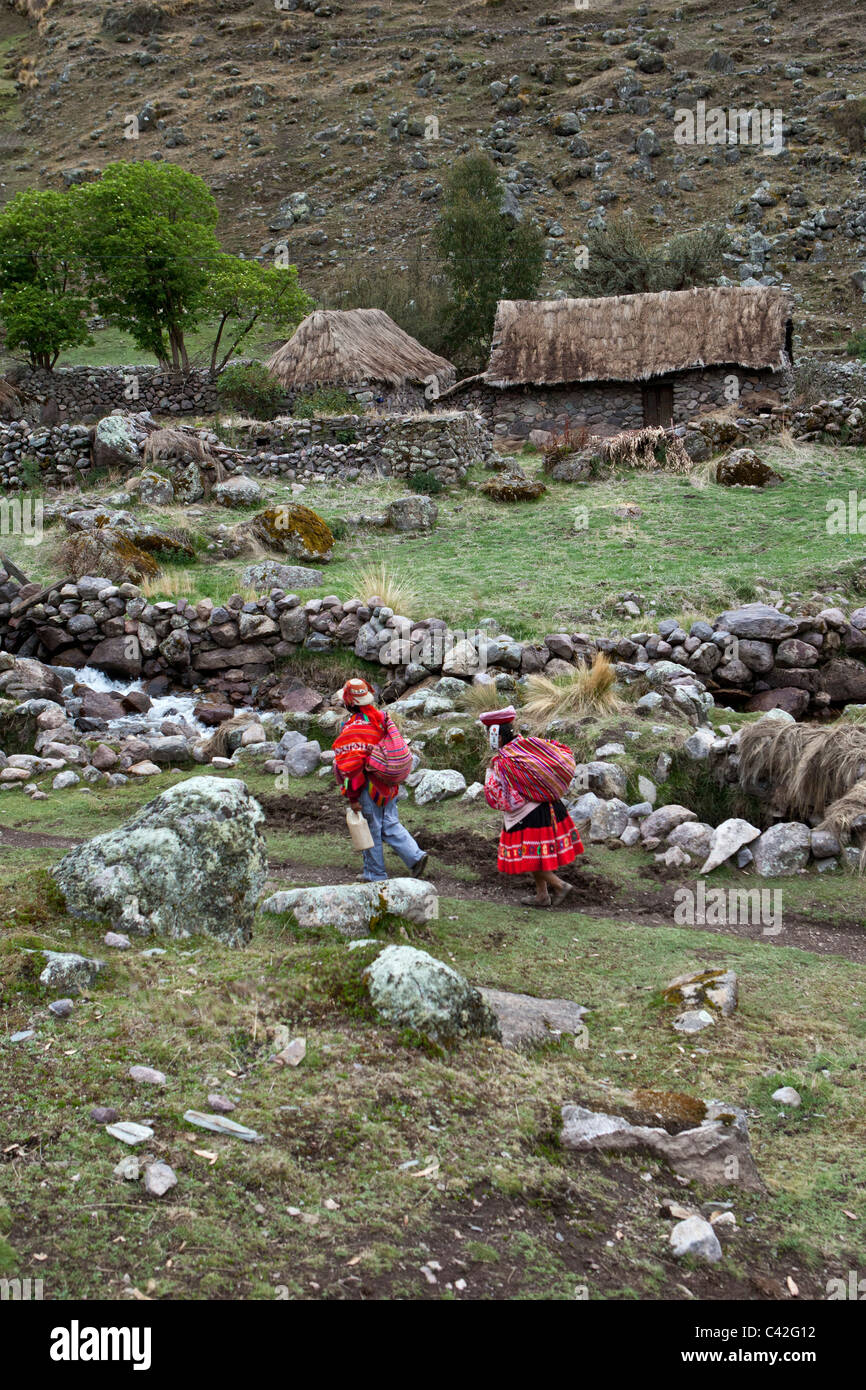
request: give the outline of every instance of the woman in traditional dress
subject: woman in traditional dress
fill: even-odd
[[[491,760],[485,784],[485,795],[489,803],[502,811],[504,823],[499,842],[497,868],[503,874],[532,873],[536,892],[520,899],[523,905],[541,909],[560,905],[574,889],[555,872],[573,861],[584,849],[578,832],[562,801],[551,796],[529,799],[525,793],[526,786],[538,786],[543,793],[543,778],[523,777],[504,749],[517,738],[513,728],[516,711],[509,709],[482,714],[481,721],[488,729],[497,728],[499,752]],[[540,769],[547,760],[549,748],[551,763],[562,746],[546,740],[519,740],[522,745],[534,745],[530,752],[538,753]]]
[[[385,736],[387,715],[376,708],[374,691],[366,680],[357,678],[346,682],[340,697],[349,715],[334,741],[335,771],[341,793],[354,811],[363,813],[374,842],[372,848],[363,851],[364,872],[359,877],[368,882],[388,880],[384,859],[384,844],[388,844],[399,856],[414,877],[422,877],[426,869],[428,857],[400,821],[397,808],[398,784],[385,782],[367,767],[367,761],[372,750]]]

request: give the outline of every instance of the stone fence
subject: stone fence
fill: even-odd
[[[437,414],[328,416],[307,420],[284,417],[271,422],[249,422],[236,427],[237,468],[260,475],[296,479],[334,476],[354,481],[364,470],[402,478],[429,471],[444,485],[460,484],[470,466],[488,461],[496,453],[483,419],[466,411]],[[76,484],[88,488],[95,428],[81,424],[37,425],[23,421],[0,422],[0,490],[14,491],[38,486],[61,487]],[[129,472],[139,470],[143,461],[131,457]],[[201,436],[205,446],[217,437],[205,431]]]
[[[168,372],[156,366],[131,365],[58,368],[51,372],[23,367],[13,368],[6,376],[16,387],[46,401],[53,398],[59,410],[73,420],[104,415],[117,408],[136,411],[149,410],[164,414],[209,414],[217,409],[216,384],[207,372],[195,368],[186,374]]]
[[[45,591],[36,584],[21,585],[0,567],[0,649],[75,669],[90,664],[113,676],[159,682],[161,689],[203,687],[238,705],[276,684],[277,665],[300,651],[324,653],[350,648],[359,659],[380,665],[387,698],[394,698],[432,674],[472,677],[521,676],[541,671],[550,676],[564,675],[602,650],[625,680],[661,678],[683,688],[683,701],[696,700],[707,691],[722,703],[734,702],[752,710],[783,709],[797,717],[824,713],[832,705],[866,701],[866,607],[847,615],[835,608],[795,616],[757,602],[723,614],[712,625],[698,620],[686,632],[673,619],[660,622],[657,630],[604,638],[559,631],[532,642],[519,642],[500,632],[494,620],[482,620],[472,632],[453,632],[442,619],[410,620],[385,607],[332,595],[306,600],[276,587],[253,603],[236,594],[219,607],[210,599],[149,602],[135,585],[92,576]],[[646,695],[643,700],[662,702],[662,696]]]
[[[249,454],[244,465],[259,474],[299,476],[303,473],[334,473],[354,479],[365,468],[398,478],[429,471],[443,484],[459,483],[473,464],[485,462],[495,454],[493,442],[481,417],[464,410],[438,414],[380,415],[321,417],[310,421],[284,417],[268,423],[258,422],[239,427],[238,447]]]

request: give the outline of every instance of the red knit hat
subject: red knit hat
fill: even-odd
[[[375,694],[369,683],[362,678],[354,678],[346,682],[340,694],[341,702],[347,707],[361,707],[375,704]]]

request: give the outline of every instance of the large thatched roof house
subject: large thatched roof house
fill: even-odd
[[[422,408],[455,383],[456,371],[450,362],[430,351],[403,330],[381,309],[355,309],[351,310],[317,310],[302,321],[292,337],[269,358],[265,366],[289,392],[302,393],[322,387],[340,387],[356,397],[362,404],[400,410]]]
[[[450,397],[473,395],[491,419],[497,434],[524,439],[532,429],[557,430],[587,426],[591,433],[603,434],[647,424],[670,424],[757,392],[776,391],[789,385],[792,350],[791,304],[786,293],[772,288],[711,287],[624,296],[543,301],[500,301],[497,311],[487,371]]]

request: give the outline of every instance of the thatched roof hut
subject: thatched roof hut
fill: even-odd
[[[266,367],[287,390],[302,391],[324,386],[351,386],[374,382],[397,388],[426,382],[431,376],[435,378],[440,392],[454,384],[457,375],[451,363],[428,350],[403,330],[381,309],[354,309],[350,310],[317,310],[302,321],[292,337],[267,360]]]
[[[791,366],[791,301],[785,292],[772,288],[708,287],[624,296],[538,301],[501,301],[497,308],[490,359],[482,379],[491,387],[543,386],[606,381],[645,382],[653,377],[705,367],[737,366],[754,370],[784,371]]]

